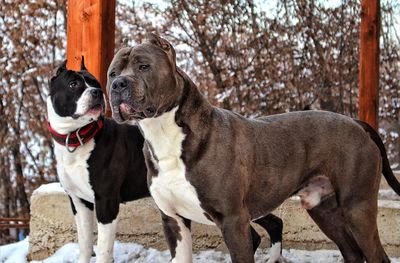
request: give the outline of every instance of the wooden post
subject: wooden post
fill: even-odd
[[[379,94],[379,46],[380,24],[380,0],[362,0],[361,7],[361,17],[360,40],[360,56],[359,79],[359,104],[358,115],[359,119],[365,121],[377,130],[378,126]]]
[[[108,97],[106,93],[107,69],[114,55],[115,25],[115,0],[68,0],[67,37],[67,68],[79,71],[82,54],[85,59],[85,64],[88,70],[100,81],[103,90],[106,95],[108,104]],[[106,116],[110,116],[110,107],[107,107]]]

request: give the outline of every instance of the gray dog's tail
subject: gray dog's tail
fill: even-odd
[[[355,120],[370,136],[371,138],[375,143],[379,149],[381,154],[383,167],[382,168],[382,172],[386,180],[391,188],[399,195],[400,195],[400,183],[396,178],[394,175],[389,163],[385,147],[379,135],[375,130],[373,127],[372,127],[367,123],[359,120]]]

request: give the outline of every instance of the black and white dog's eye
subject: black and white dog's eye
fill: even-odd
[[[141,64],[143,65],[139,65],[139,69],[140,71],[144,71],[150,69],[150,65],[148,64]]]
[[[109,75],[109,77],[113,78],[116,77],[116,73],[115,72],[111,72]]]
[[[76,88],[78,86],[78,82],[76,81],[72,81],[69,83],[69,87],[72,88]]]

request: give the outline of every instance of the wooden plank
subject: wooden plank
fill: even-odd
[[[27,229],[29,228],[29,224],[0,224],[0,229],[5,229],[16,228]]]
[[[85,58],[85,64],[88,70],[100,81],[103,90],[106,95],[108,104],[108,97],[106,93],[107,69],[113,57],[115,43],[115,0],[68,0],[67,35],[67,67],[74,70],[80,70],[82,54]],[[106,115],[110,117],[110,107],[107,107]]]
[[[0,222],[4,222],[15,221],[27,222],[30,221],[30,218],[0,218]]]
[[[377,130],[378,126],[379,94],[379,46],[380,24],[380,0],[362,0],[361,5],[361,17],[360,40],[360,56],[359,79],[359,104],[358,115],[359,119],[365,121]]]

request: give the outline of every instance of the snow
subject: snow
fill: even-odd
[[[386,200],[378,200],[378,206],[381,207],[393,209],[400,209],[400,201]]]
[[[1,246],[0,247],[0,262],[9,263],[20,263],[27,262],[26,257],[28,250],[29,243],[28,242],[28,238],[25,239],[25,240],[15,243],[7,245]]]
[[[34,191],[34,194],[44,194],[61,193],[65,193],[64,189],[62,187],[59,182],[54,182],[56,183],[43,184],[38,188]]]
[[[114,249],[114,263],[121,263],[133,262],[138,263],[148,263],[169,262],[170,256],[168,251],[160,251],[150,248],[145,248],[141,245],[132,243],[123,243],[115,242]],[[283,249],[283,256],[288,263],[333,263],[342,262],[342,258],[338,250],[322,250],[310,251],[291,249]],[[27,263],[26,256],[28,252],[28,238],[20,242],[3,246],[0,246],[0,262],[9,263]],[[77,243],[68,243],[62,247],[53,255],[45,260],[37,261],[31,261],[31,263],[73,263],[77,261],[79,250]],[[193,256],[193,262],[198,263],[211,263],[230,262],[229,254],[218,251],[211,250],[207,250],[198,253]],[[256,254],[256,262],[265,262],[268,256],[268,249],[259,249]],[[400,263],[400,258],[392,258],[392,263]],[[90,262],[92,263],[96,262],[94,256]]]
[[[386,200],[391,200],[400,201],[400,196],[395,193],[392,189],[380,189],[379,192],[379,199]],[[398,203],[400,203],[399,201]]]

